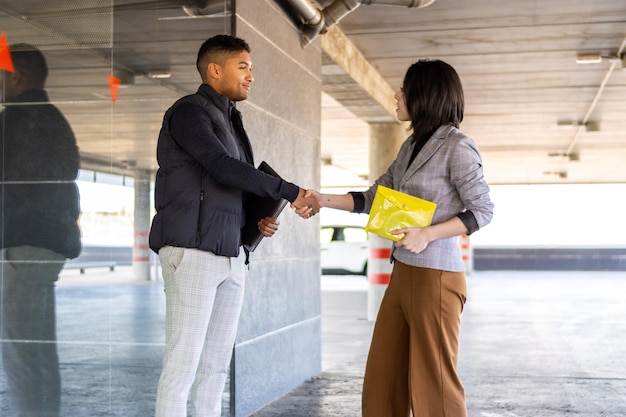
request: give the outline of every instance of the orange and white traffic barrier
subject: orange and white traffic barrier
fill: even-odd
[[[149,232],[145,231],[135,231],[134,243],[133,248],[133,263],[150,262],[150,250],[148,242],[149,236]]]
[[[146,231],[135,231],[134,236],[134,242],[132,254],[133,267],[135,278],[138,280],[150,280],[150,252],[148,240],[150,234]]]
[[[473,269],[473,263],[472,248],[470,242],[470,238],[467,234],[462,234],[459,239],[459,243],[461,250],[462,258],[465,268],[465,273],[470,274]]]
[[[390,280],[390,277],[393,265],[390,261],[391,249],[391,244],[389,240],[380,237],[376,235],[370,234],[368,238],[368,245],[369,249],[367,275],[369,284],[368,291],[368,320],[373,321],[375,320],[383,297]]]

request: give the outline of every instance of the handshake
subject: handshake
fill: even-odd
[[[294,202],[290,205],[301,218],[307,219],[318,213],[322,206],[322,199],[326,196],[328,202],[330,202],[330,195],[323,195],[314,190],[308,190],[300,189],[298,196]],[[265,237],[271,237],[278,229],[279,223],[276,218],[270,217],[265,217],[257,223],[258,228]]]
[[[301,218],[307,219],[313,216],[318,213],[323,206],[322,201],[322,195],[318,191],[312,190],[305,190],[301,188],[299,192],[298,196],[294,202],[290,205]]]
[[[308,190],[300,189],[297,198],[290,205],[301,218],[307,219],[318,213],[322,207],[332,208],[351,212],[354,208],[354,200],[351,194],[322,194],[315,190]],[[267,217],[258,223],[259,229],[266,237],[272,236],[278,228],[278,223],[276,219]]]

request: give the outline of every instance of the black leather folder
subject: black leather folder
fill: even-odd
[[[277,218],[289,201],[283,199],[275,200],[268,197],[262,197],[248,192],[244,208],[246,216],[245,226],[242,230],[242,244],[249,252],[253,252],[264,237],[258,228],[258,222],[265,217],[270,217]],[[265,173],[276,177],[281,178],[264,160],[257,168]]]

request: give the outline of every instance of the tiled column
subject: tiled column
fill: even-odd
[[[150,225],[150,207],[151,203],[150,198],[150,173],[146,170],[137,170],[134,179],[134,188],[135,194],[134,203],[134,230],[133,261],[133,267],[135,280],[142,281],[150,280],[150,250],[148,244],[148,237]]]

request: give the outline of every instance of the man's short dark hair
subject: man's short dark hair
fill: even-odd
[[[31,84],[35,86],[43,87],[48,75],[48,66],[44,55],[39,49],[32,45],[24,43],[20,43],[9,46],[9,48],[14,67],[18,71],[24,74]]]
[[[225,59],[225,55],[244,51],[250,52],[250,48],[246,41],[240,38],[228,35],[219,34],[208,39],[201,45],[199,50],[196,65],[201,74],[205,63],[201,65],[201,61],[207,63],[213,62],[222,65],[223,65]]]

